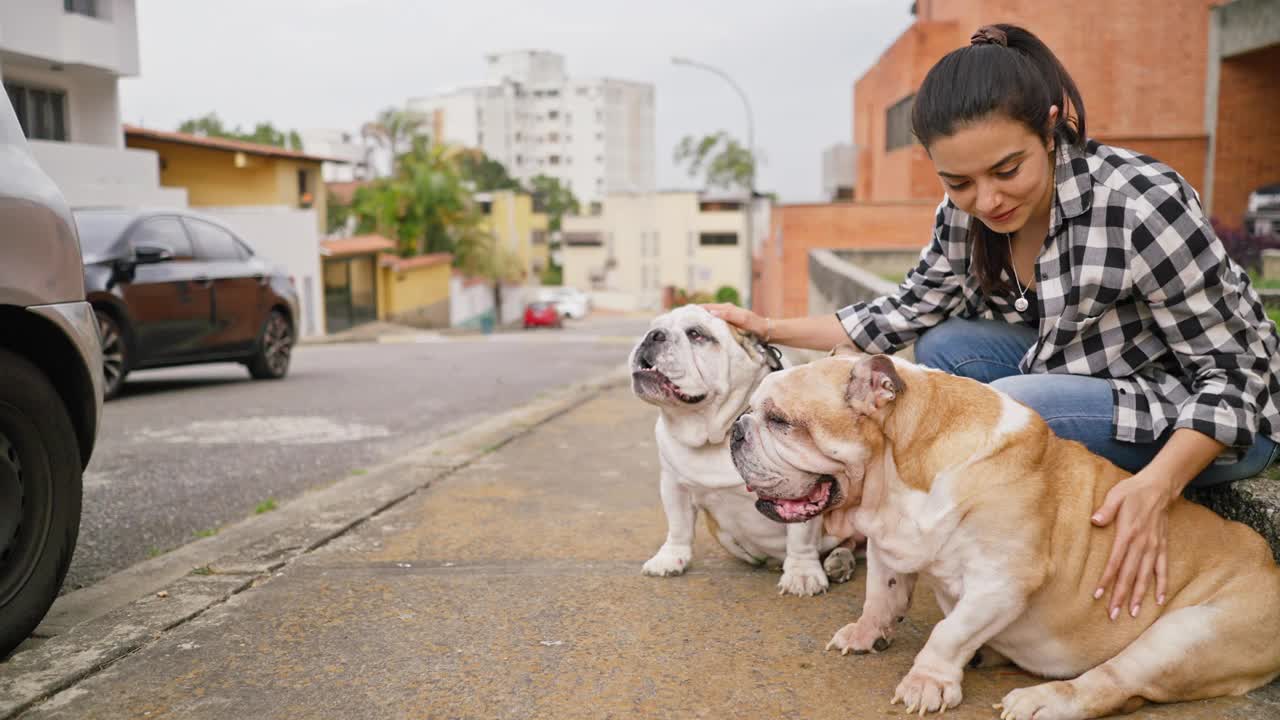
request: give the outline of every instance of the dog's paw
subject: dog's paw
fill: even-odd
[[[687,570],[692,558],[691,548],[672,548],[664,545],[654,556],[644,563],[642,570],[643,575],[660,577],[681,575]]]
[[[866,654],[872,652],[881,652],[888,649],[892,641],[886,630],[882,630],[873,623],[861,620],[848,624],[835,633],[825,650],[838,649],[843,656],[852,653],[858,655]]]
[[[828,577],[821,564],[815,560],[805,560],[793,558],[787,558],[783,565],[783,574],[778,584],[780,594],[788,594],[800,596],[812,596],[826,592],[829,586]]]
[[[1001,710],[1001,720],[1065,720],[1087,717],[1075,701],[1074,689],[1069,682],[1056,681],[1010,691],[995,708]]]
[[[918,662],[899,684],[890,703],[904,702],[906,714],[918,713],[922,715],[933,712],[939,712],[958,706],[962,700],[961,673],[957,671],[926,669],[920,667]]]
[[[857,564],[856,558],[853,551],[846,547],[838,547],[831,551],[823,561],[823,568],[830,582],[838,584],[844,583],[853,578]]]

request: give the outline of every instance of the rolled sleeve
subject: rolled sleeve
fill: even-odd
[[[1247,301],[1244,281],[1228,262],[1225,251],[1192,196],[1185,200],[1173,195],[1161,200],[1132,230],[1135,280],[1165,341],[1190,380],[1190,397],[1180,405],[1174,427],[1193,429],[1232,448],[1225,455],[1236,457],[1253,443],[1258,427],[1259,398],[1264,396],[1269,378],[1269,360],[1251,304]]]
[[[849,338],[858,348],[869,353],[893,353],[912,343],[922,331],[943,321],[961,301],[963,280],[964,246],[967,218],[956,218],[958,211],[945,199],[938,207],[932,241],[922,252],[920,262],[908,274],[895,293],[864,302],[855,303],[839,310],[837,316]]]

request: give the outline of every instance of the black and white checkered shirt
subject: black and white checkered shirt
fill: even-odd
[[[966,234],[972,218],[946,198],[938,207],[932,241],[895,294],[841,309],[837,315],[854,344],[868,352],[894,352],[951,315],[1038,324],[1038,340],[1019,363],[1022,373],[1064,373],[1108,378],[1113,389],[1113,435],[1121,441],[1149,443],[1171,428],[1191,428],[1230,446],[1219,461],[1235,461],[1260,433],[1280,442],[1280,361],[1277,334],[1244,270],[1230,259],[1202,212],[1196,192],[1175,170],[1149,157],[1090,141],[1083,151],[1063,143],[1058,150],[1055,175],[1056,191],[1048,236],[1036,264],[1036,301],[1024,316],[1013,307],[1016,294],[985,295],[969,272],[970,248]]]

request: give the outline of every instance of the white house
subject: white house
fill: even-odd
[[[304,151],[308,154],[342,160],[343,162],[325,161],[322,166],[322,175],[324,183],[339,182],[353,182],[371,178],[371,159],[373,148],[361,141],[357,135],[347,131],[323,128],[313,128],[299,132]]]
[[[722,286],[734,287],[742,295],[751,273],[747,250],[742,241],[746,238],[745,197],[719,197],[693,191],[664,191],[652,193],[608,195],[599,214],[564,217],[561,225],[561,250],[564,284],[591,292],[595,306],[623,310],[653,310],[661,307],[663,288],[673,286],[691,293],[714,293]],[[769,200],[757,199],[754,207],[753,228],[756,249],[769,224]]]
[[[585,205],[601,201],[607,194],[653,192],[655,184],[654,115],[654,89],[652,84],[609,78],[569,78],[562,55],[544,51],[526,50],[487,55],[488,84],[482,86],[457,89],[409,100],[407,109],[425,116],[427,129],[436,141],[477,148],[506,167],[511,176],[524,181],[541,174],[557,178]]]
[[[71,205],[186,205],[186,190],[160,187],[158,158],[154,152],[125,148],[121,129],[118,78],[138,75],[139,60],[134,0],[5,0],[0,3],[0,79],[28,138],[35,158],[58,184]]]

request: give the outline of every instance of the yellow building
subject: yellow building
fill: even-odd
[[[450,281],[453,255],[447,253],[437,253],[409,258],[401,258],[391,255],[382,255],[379,264],[379,318],[417,327],[440,328],[450,326]]]
[[[548,218],[546,214],[534,210],[531,195],[511,190],[477,193],[474,198],[484,215],[483,228],[495,235],[500,245],[518,258],[526,280],[538,278],[549,264],[548,227]]]
[[[194,207],[213,206],[277,205],[298,208],[314,208],[320,233],[326,230],[326,198],[321,172],[322,162],[343,162],[336,159],[311,155],[279,147],[235,140],[156,130],[126,125],[124,129],[126,147],[156,151],[159,156],[161,186],[187,189],[189,204]]]

